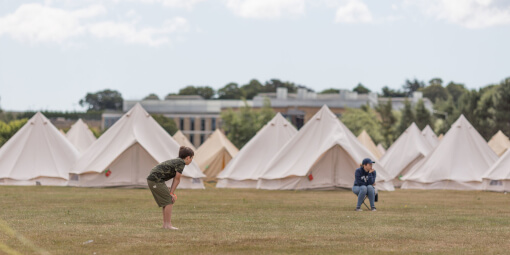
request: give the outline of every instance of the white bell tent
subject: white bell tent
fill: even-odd
[[[48,185],[63,186],[67,185],[69,176],[69,171],[72,165],[77,159],[79,155],[78,151],[42,113],[38,112],[0,148],[0,184],[9,185]]]
[[[211,135],[198,149],[195,154],[195,158],[194,159],[197,163],[202,171],[206,176],[206,181],[212,181],[216,180],[216,177],[225,167],[237,154],[239,151],[218,128]]]
[[[146,178],[154,166],[161,162],[177,157],[180,146],[138,103],[124,115],[93,144],[86,150],[72,168],[71,173],[70,185],[90,187],[113,187],[117,186],[132,187],[147,187]],[[200,189],[204,188],[202,180],[204,176],[196,163],[192,163],[184,168],[179,188]]]
[[[229,163],[221,173],[217,176],[218,180],[216,187],[221,188],[256,188],[258,177],[258,170],[264,168],[272,157],[282,148],[284,144],[292,138],[298,131],[278,112],[275,117],[264,126],[239,152]]]
[[[435,149],[426,156],[420,163],[416,165],[405,175],[401,178],[404,182],[401,189],[439,189],[462,190],[482,190],[482,177],[495,162],[498,158],[483,138],[462,114],[457,121],[453,124],[442,140]]]
[[[75,146],[80,153],[83,153],[92,143],[96,141],[96,138],[91,131],[88,126],[84,123],[82,119],[80,118],[76,123],[71,126],[71,127],[65,135],[70,142]]]
[[[305,125],[300,131],[287,142],[279,152],[275,154],[271,160],[262,171],[257,185],[258,189],[321,189],[352,188],[354,181],[354,174],[364,158],[374,158],[373,154],[361,144],[351,132],[325,104]],[[382,166],[376,162],[374,166],[377,172],[376,186],[380,190],[394,190],[391,180]]]
[[[391,146],[380,160],[380,162],[388,172],[391,178],[393,178],[393,183],[396,187],[400,187],[401,185],[400,177],[407,173],[410,169],[426,156],[433,148],[422,134],[418,127],[415,123],[412,123]]]
[[[173,138],[179,145],[188,147],[190,148],[194,151],[196,151],[196,149],[194,146],[183,133],[179,130],[173,135]]]

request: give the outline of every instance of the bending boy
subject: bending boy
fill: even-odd
[[[179,150],[179,157],[177,158],[165,161],[155,166],[151,171],[147,178],[148,186],[152,193],[157,204],[163,208],[163,228],[168,229],[179,229],[172,226],[171,219],[172,207],[178,197],[174,193],[180,182],[181,175],[185,166],[191,164],[194,154],[193,150],[182,145]],[[165,183],[165,182],[173,178],[173,180],[170,190]]]

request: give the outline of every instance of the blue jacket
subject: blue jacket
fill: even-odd
[[[371,173],[366,172],[363,167],[359,167],[361,168],[356,169],[355,173],[355,177],[354,186],[366,186],[374,184],[376,179],[376,172],[375,170]]]

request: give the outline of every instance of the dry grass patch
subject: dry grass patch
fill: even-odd
[[[209,185],[206,190],[178,190],[179,199],[174,208],[173,223],[181,230],[173,231],[160,229],[162,222],[162,212],[156,205],[148,189],[95,189],[64,187],[22,187],[0,186],[0,219],[19,236],[13,237],[0,223],[0,253],[17,252],[24,254],[36,254],[46,251],[51,254],[162,254],[166,253],[205,254],[318,254],[369,254],[419,253],[444,254],[486,254],[507,253],[510,248],[510,196],[502,193],[480,192],[398,190],[394,192],[381,192],[376,212],[354,212],[356,197],[349,191],[280,191],[216,189]]]

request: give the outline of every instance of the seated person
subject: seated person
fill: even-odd
[[[355,174],[355,181],[352,190],[354,194],[358,195],[358,199],[356,209],[356,211],[362,211],[361,206],[363,202],[366,195],[368,194],[369,202],[370,200],[371,211],[377,211],[374,205],[375,195],[375,189],[374,189],[376,177],[376,171],[372,167],[373,161],[369,158],[365,158],[360,166],[360,168],[356,169]]]

